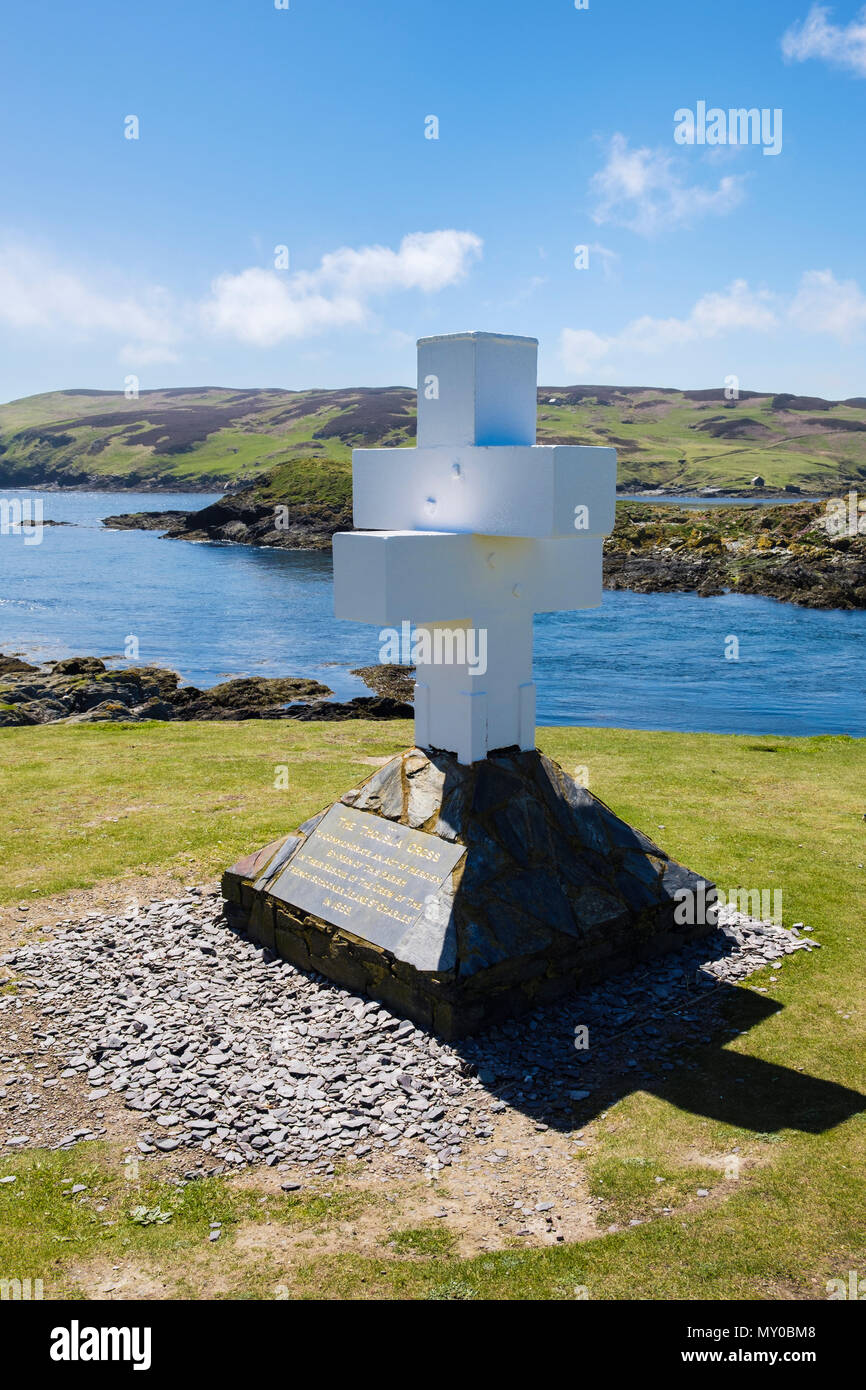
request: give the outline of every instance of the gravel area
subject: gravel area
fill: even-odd
[[[718,930],[706,939],[474,1038],[447,1045],[370,1000],[303,973],[225,926],[218,892],[207,887],[111,916],[95,913],[45,929],[43,938],[0,956],[0,978],[16,985],[0,994],[0,1153],[9,1154],[36,1142],[59,1149],[106,1134],[105,1113],[118,1098],[127,1107],[142,1155],[184,1151],[211,1168],[253,1163],[304,1164],[328,1174],[337,1160],[372,1161],[379,1152],[435,1172],[457,1160],[468,1143],[491,1135],[491,1117],[512,1107],[567,1129],[602,1076],[629,1068],[635,1084],[683,1063],[682,1034],[701,1040],[703,999],[763,966],[819,944],[806,936],[724,909]],[[63,1132],[49,1113],[48,1092],[57,1087],[80,1090],[88,1123]],[[33,1019],[26,1046],[16,1046],[17,1017]],[[588,1047],[575,1042],[578,1029],[588,1029]]]

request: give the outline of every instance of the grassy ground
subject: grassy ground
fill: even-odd
[[[462,1254],[446,1228],[412,1212],[412,1195],[362,1188],[338,1176],[325,1191],[293,1199],[281,1193],[272,1172],[174,1188],[150,1165],[131,1183],[118,1151],[87,1145],[65,1154],[30,1153],[0,1158],[0,1175],[17,1174],[18,1182],[0,1186],[0,1273],[43,1278],[66,1295],[111,1286],[112,1270],[138,1270],[137,1290],[153,1296],[495,1298],[573,1298],[584,1287],[591,1298],[825,1298],[827,1279],[865,1273],[866,1121],[857,1094],[864,1090],[866,837],[866,743],[841,738],[783,739],[547,728],[538,742],[567,768],[588,767],[590,787],[625,817],[659,839],[669,852],[726,888],[782,888],[785,923],[807,922],[823,945],[729,992],[729,1023],[742,1031],[724,1044],[712,1038],[666,1090],[629,1092],[591,1122],[588,1147],[572,1155],[581,1184],[606,1201],[605,1223],[589,1239],[559,1246]],[[281,725],[91,726],[0,731],[6,789],[0,847],[7,941],[28,935],[16,904],[163,869],[199,879],[292,826],[373,770],[363,759],[386,756],[410,740],[408,724]],[[170,1222],[140,1225],[135,1208],[172,1210]],[[437,1193],[446,1202],[462,1182],[457,1172],[444,1174]],[[289,767],[289,790],[274,790],[275,769]],[[86,1184],[86,1193],[65,1197],[63,1177]],[[207,1240],[213,1220],[224,1222],[219,1242]],[[740,1175],[724,1175],[736,1152]],[[672,1213],[660,1216],[659,1186]]]

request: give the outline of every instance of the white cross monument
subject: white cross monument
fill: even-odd
[[[334,535],[335,616],[399,630],[410,621],[417,636],[429,631],[429,654],[416,661],[415,740],[419,748],[447,750],[467,765],[485,758],[489,751],[515,745],[527,750],[535,747],[535,687],[532,677],[532,619],[535,612],[592,608],[601,604],[603,538],[614,528],[616,455],[609,447],[536,445],[537,339],[468,331],[418,341],[418,419],[416,448],[356,449],[353,454],[353,531]],[[483,647],[454,641],[459,630],[486,631],[487,665],[482,674],[477,661],[447,661],[447,656],[477,654]]]

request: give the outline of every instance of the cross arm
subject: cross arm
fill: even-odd
[[[546,538],[580,535],[605,536],[611,533],[615,518],[616,452],[611,448],[592,446],[467,446],[353,451],[354,525],[360,529],[464,531],[503,536]]]
[[[417,624],[470,620],[479,625],[510,613],[568,610],[595,607],[601,603],[601,538],[589,536],[547,539],[530,539],[449,532],[369,531],[338,533],[334,536],[335,613],[338,618],[395,627],[408,618]]]

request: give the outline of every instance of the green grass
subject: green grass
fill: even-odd
[[[716,1169],[693,1165],[675,1165],[664,1155],[649,1157],[644,1154],[622,1156],[615,1152],[609,1155],[603,1149],[590,1164],[589,1185],[591,1194],[604,1202],[605,1223],[626,1223],[633,1218],[644,1219],[659,1212],[660,1208],[681,1203],[696,1195],[698,1189],[709,1190],[717,1181],[719,1175]]]
[[[105,1144],[88,1143],[68,1152],[33,1151],[0,1160],[3,1174],[15,1173],[17,1182],[0,1186],[0,1277],[43,1280],[45,1298],[81,1296],[74,1271],[88,1267],[103,1268],[118,1261],[147,1265],[173,1275],[181,1289],[186,1261],[208,1252],[230,1272],[238,1265],[230,1248],[239,1229],[269,1223],[291,1235],[320,1233],[332,1223],[351,1220],[377,1200],[367,1193],[312,1194],[304,1196],[270,1192],[222,1178],[204,1178],[184,1184],[159,1178],[146,1163],[131,1171],[124,1156]],[[141,1222],[142,1209],[168,1219]],[[215,1223],[220,1227],[219,1245],[208,1240]],[[73,1194],[72,1187],[80,1185],[86,1190]]]
[[[456,1244],[456,1236],[451,1230],[441,1224],[437,1226],[428,1225],[392,1231],[385,1240],[387,1244],[396,1254],[422,1256],[430,1258],[443,1258],[451,1255]]]
[[[352,1193],[338,1191],[319,1210],[307,1200],[267,1201],[272,1221],[311,1233],[311,1244],[288,1276],[275,1253],[245,1256],[239,1232],[260,1220],[260,1192],[222,1179],[183,1191],[153,1181],[132,1194],[119,1162],[80,1153],[6,1156],[1,1173],[19,1172],[19,1183],[0,1187],[0,1269],[76,1286],[82,1263],[125,1250],[167,1274],[169,1291],[269,1298],[282,1278],[296,1298],[572,1298],[584,1286],[592,1298],[824,1298],[826,1280],[866,1269],[866,1121],[850,1093],[864,1092],[866,935],[862,925],[866,890],[866,743],[844,738],[784,739],[557,728],[540,730],[539,743],[568,770],[587,766],[590,787],[620,814],[657,838],[669,852],[724,887],[782,887],[785,921],[810,923],[822,950],[799,954],[731,991],[727,1009],[734,1037],[695,1048],[672,1086],[626,1093],[593,1123],[593,1143],[573,1159],[595,1196],[603,1198],[596,1238],[577,1244],[459,1258],[439,1228],[384,1222],[381,1258],[338,1245],[317,1250],[316,1230],[335,1233],[351,1211]],[[2,858],[6,901],[117,878],[120,874],[180,865],[193,876],[214,873],[236,856],[288,829],[372,772],[358,757],[389,754],[410,741],[408,724],[278,725],[247,724],[49,727],[0,731],[5,780]],[[60,1176],[72,1175],[109,1200],[107,1213],[56,1193]],[[177,1208],[170,1224],[140,1227],[122,1213],[136,1204]],[[225,1235],[202,1255],[206,1222],[225,1219]],[[273,790],[274,766],[289,764],[290,790]],[[738,1151],[739,1176],[725,1177],[725,1158]],[[222,1259],[223,1282],[210,1280],[208,1259]]]
[[[339,460],[314,457],[307,459],[293,459],[275,467],[260,487],[261,502],[272,504],[282,503],[300,506],[311,503],[339,507],[351,506],[351,464],[348,459]]]
[[[366,778],[373,769],[358,760],[357,749],[364,748],[364,756],[387,755],[407,741],[409,724],[365,723],[359,742],[356,726],[334,726],[324,738],[310,726],[291,722],[278,725],[261,723],[111,725],[95,732],[91,729],[37,729],[31,743],[7,741],[1,747],[14,766],[13,781],[24,798],[10,797],[0,832],[0,858],[4,865],[0,904],[33,893],[52,893],[130,874],[165,869],[215,874],[251,847],[268,842],[321,807],[340,789]],[[289,788],[277,790],[274,785],[277,766],[289,765]]]

